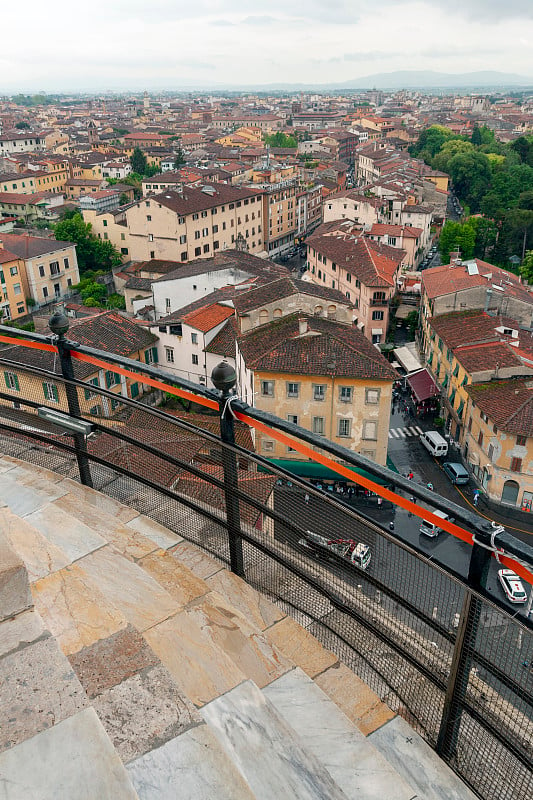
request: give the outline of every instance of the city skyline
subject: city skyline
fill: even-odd
[[[14,7],[3,8],[2,17],[8,35],[2,50],[0,92],[7,93],[21,91],[83,91],[200,88],[233,88],[279,84],[302,84],[311,85],[340,83],[376,73],[404,70],[427,70],[451,73],[499,71],[533,79],[533,5],[527,0],[512,0],[503,6],[493,0],[475,0],[466,7],[457,0],[426,0],[422,2],[384,2],[378,6],[365,0],[350,2],[335,0],[326,6],[316,0],[271,1],[266,12],[240,0],[200,0],[192,5],[172,0],[154,0],[149,6],[139,0],[119,0],[110,6],[98,0],[85,7],[82,19],[65,0],[57,0],[52,19],[49,9],[31,0],[24,16]]]

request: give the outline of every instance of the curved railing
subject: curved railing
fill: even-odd
[[[533,697],[530,665],[533,661],[533,626],[528,614],[511,608],[495,590],[496,558],[519,574],[530,592],[533,579],[533,548],[504,531],[496,531],[486,520],[385,468],[300,428],[242,403],[238,398],[176,379],[159,368],[56,338],[14,333],[0,326],[0,343],[20,345],[20,351],[0,352],[5,385],[0,392],[0,438],[2,451],[73,477],[133,506],[207,550],[286,609],[363,678],[390,705],[405,717],[482,798],[531,798],[533,791],[531,772]],[[337,488],[351,486],[350,494],[317,488],[255,453],[252,438],[263,433],[338,474]],[[418,518],[435,521],[449,534],[449,547],[458,557],[451,563],[439,558],[439,551],[402,534]],[[120,375],[123,392],[86,383],[92,369]],[[193,407],[188,411],[149,405],[156,391]],[[91,427],[73,431],[58,421],[57,410]],[[131,398],[132,383],[150,390]],[[381,496],[379,513],[366,504]],[[454,521],[434,516],[437,509],[447,512]],[[95,409],[104,407],[111,416],[94,416]],[[27,351],[43,356],[25,359]]]

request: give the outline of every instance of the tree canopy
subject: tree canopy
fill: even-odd
[[[295,136],[285,134],[280,131],[278,131],[271,135],[265,134],[263,136],[263,141],[272,147],[277,148],[297,148],[297,140]]]
[[[522,136],[507,145],[497,140],[493,131],[486,126],[474,126],[470,137],[455,134],[449,129],[435,124],[422,132],[418,140],[410,149],[411,154],[422,159],[433,168],[447,173],[450,177],[454,191],[461,201],[467,213],[482,214],[490,224],[472,223],[466,220],[475,230],[474,252],[476,256],[486,258],[490,255],[493,261],[507,267],[511,255],[522,256],[524,249],[533,246],[533,136]],[[466,251],[461,248],[464,256],[472,249],[470,233],[466,238]],[[449,251],[446,238],[443,247],[445,256]]]
[[[80,213],[76,213],[72,216],[64,219],[55,225],[54,233],[56,240],[73,242],[76,246],[76,251],[80,275],[90,270],[104,270],[108,271],[122,263],[121,256],[109,240],[102,241],[91,232],[92,227],[90,223],[85,223]]]
[[[130,162],[133,172],[138,173],[141,175],[144,175],[147,167],[147,160],[145,155],[139,147],[135,147],[132,154],[130,158]]]

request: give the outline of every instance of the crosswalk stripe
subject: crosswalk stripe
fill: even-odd
[[[403,438],[407,438],[406,437],[405,433],[403,429],[397,429],[398,434]]]
[[[416,431],[421,435],[423,433],[422,429],[418,426],[415,426]]]
[[[399,436],[396,430],[395,429],[391,429],[389,432],[389,437],[392,438],[399,438]]]
[[[412,433],[412,434],[416,436],[417,435],[417,431],[414,426],[413,428],[412,425],[409,429]]]
[[[406,436],[411,437],[412,435],[409,428],[405,427],[403,430],[406,435]]]

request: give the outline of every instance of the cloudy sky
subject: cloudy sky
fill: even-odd
[[[91,0],[87,2],[27,0],[22,6],[4,0],[1,11],[3,42],[0,52],[0,92],[29,91],[178,88],[191,86],[244,85],[289,82],[316,83],[339,82],[375,73],[409,69],[457,72],[496,70],[533,77],[533,0],[427,0],[416,2],[393,0],[258,0]]]

